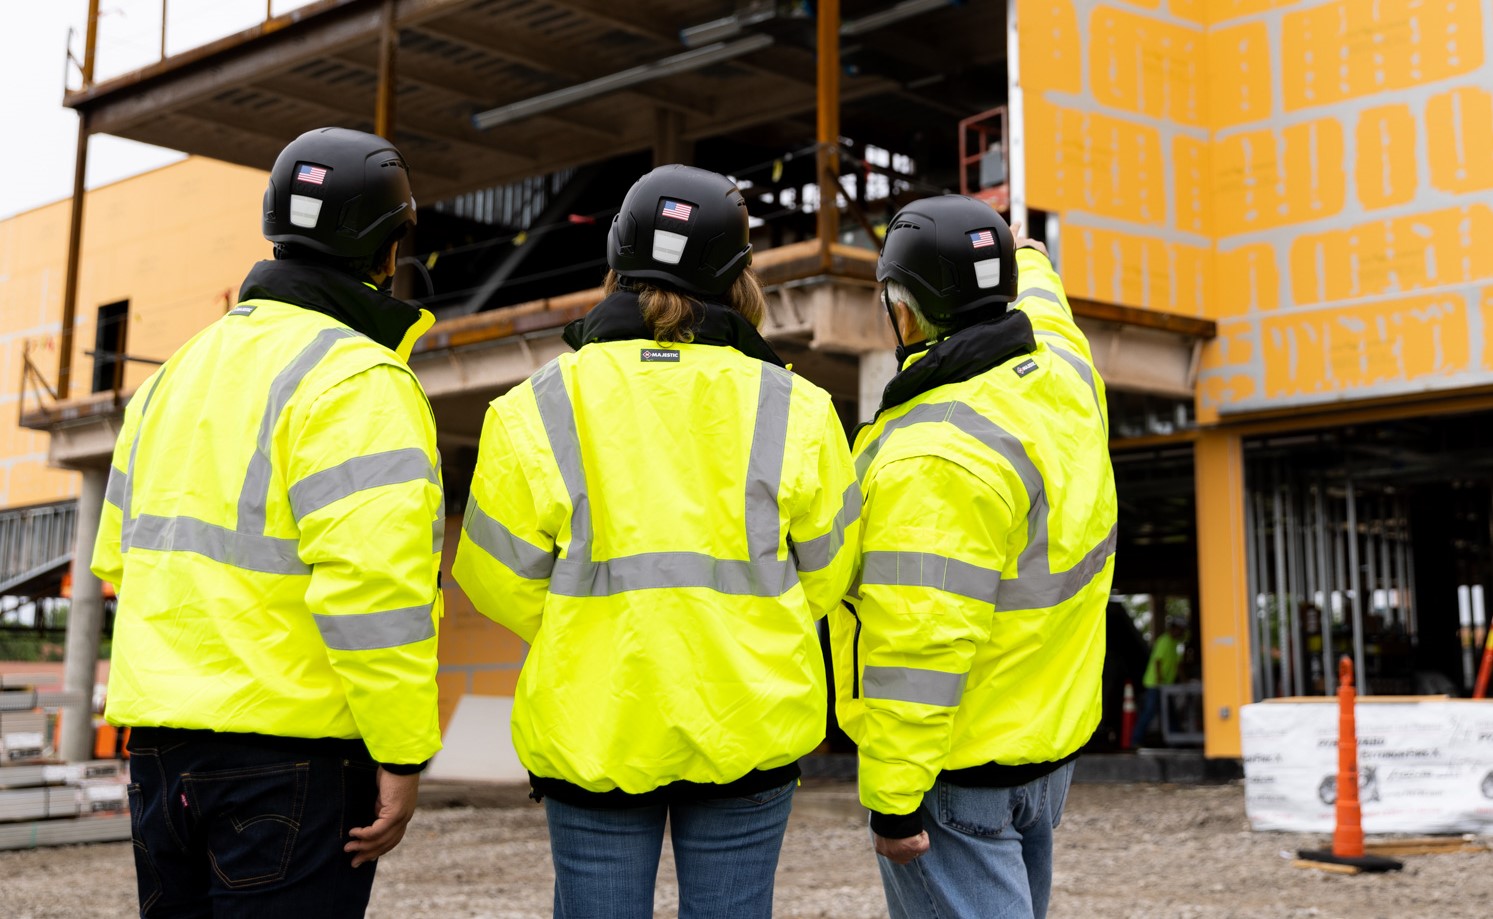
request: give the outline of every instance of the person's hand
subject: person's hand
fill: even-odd
[[[877,854],[901,865],[906,865],[927,852],[930,846],[929,836],[925,830],[914,836],[896,839],[889,838],[874,834],[874,847]]]
[[[356,868],[362,864],[376,859],[394,849],[402,839],[415,810],[420,774],[398,775],[379,768],[377,775],[378,791],[374,821],[370,826],[350,829],[349,834],[352,839],[344,847],[345,852],[353,854],[352,866]]]
[[[1028,237],[1024,233],[1024,225],[1018,222],[1011,225],[1015,249],[1032,248],[1050,258],[1049,254],[1042,242]]]

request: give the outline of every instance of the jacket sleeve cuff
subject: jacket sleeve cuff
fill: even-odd
[[[870,818],[870,827],[876,835],[890,839],[900,839],[916,836],[925,829],[920,809],[908,814],[886,814],[872,810]]]
[[[429,765],[429,760],[416,764],[400,764],[380,763],[380,768],[392,774],[399,775],[410,775],[422,772]]]

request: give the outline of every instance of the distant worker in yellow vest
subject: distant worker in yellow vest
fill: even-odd
[[[1186,618],[1179,616],[1168,616],[1166,620],[1166,631],[1157,638],[1150,655],[1143,679],[1145,692],[1141,708],[1130,739],[1132,748],[1138,748],[1144,739],[1151,723],[1161,711],[1161,686],[1175,685],[1178,680],[1184,642],[1187,633]]]
[[[861,504],[842,427],[828,393],[788,371],[757,329],[765,314],[764,296],[750,265],[747,206],[736,186],[723,176],[687,166],[663,166],[642,177],[629,191],[609,231],[606,297],[564,333],[575,353],[561,356],[490,405],[453,574],[480,610],[531,644],[518,680],[512,718],[513,743],[546,810],[555,874],[555,916],[569,919],[650,917],[665,826],[671,831],[682,919],[770,919],[777,861],[802,757],[824,739],[828,687],[815,623],[840,602],[850,581]]]
[[[1117,506],[1108,448],[1104,387],[1041,243],[1018,238],[990,206],[970,198],[950,195],[913,202],[892,218],[878,268],[883,302],[898,338],[901,370],[888,385],[875,419],[858,432],[853,453],[864,496],[859,587],[833,621],[838,720],[859,747],[859,782],[892,917],[1044,917],[1050,897],[1053,830],[1060,818],[1078,750],[1088,741],[1100,718],[1106,606],[1112,578]]]
[[[395,270],[395,247],[416,220],[406,161],[390,143],[367,133],[330,127],[306,133],[285,148],[270,171],[262,225],[276,257],[253,266],[234,309],[189,340],[130,399],[114,454],[92,570],[119,590],[106,718],[133,729],[129,743],[138,892],[142,916],[363,916],[378,859],[399,843],[415,806],[419,772],[441,745],[436,704],[439,539],[444,517],[433,416],[406,358],[433,316],[383,292]]]

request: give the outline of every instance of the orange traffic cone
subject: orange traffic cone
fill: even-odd
[[[1134,728],[1137,715],[1134,692],[1132,683],[1127,680],[1124,685],[1119,744],[1121,749],[1131,749],[1131,738]]]
[[[1345,655],[1341,658],[1338,690],[1339,712],[1338,767],[1335,824],[1332,851],[1338,858],[1356,858],[1364,855],[1359,788],[1356,736],[1356,692],[1351,658]]]
[[[1336,778],[1336,802],[1335,827],[1331,851],[1301,850],[1297,854],[1303,861],[1350,867],[1358,871],[1380,872],[1400,869],[1404,865],[1395,859],[1366,855],[1361,820],[1357,755],[1355,706],[1356,694],[1352,660],[1345,654],[1340,661],[1338,695],[1339,707],[1338,770]]]
[[[1490,679],[1490,674],[1493,674],[1493,629],[1489,629],[1485,645],[1484,653],[1481,661],[1472,698],[1477,699],[1482,699],[1487,697]]]

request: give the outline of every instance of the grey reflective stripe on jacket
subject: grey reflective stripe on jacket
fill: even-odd
[[[1048,340],[1050,350],[1071,366],[1090,389],[1097,412],[1107,434],[1107,415],[1104,409],[1095,379],[1094,370],[1090,364],[1068,349],[1066,338],[1059,333],[1051,331],[1038,331],[1035,336]]]
[[[778,559],[778,549],[783,540],[779,515],[779,495],[786,445],[793,377],[789,372],[763,363],[744,494],[748,559],[726,559],[695,552],[652,552],[601,560],[592,557],[593,529],[590,498],[573,408],[558,363],[553,361],[533,377],[532,385],[541,420],[571,503],[570,538],[565,557],[540,556],[540,549],[511,536],[486,514],[469,510],[468,518],[477,520],[491,546],[474,536],[476,542],[521,576],[539,576],[548,564],[551,593],[576,597],[602,597],[633,590],[659,588],[706,588],[725,594],[770,597],[780,596],[799,582],[794,558]],[[810,545],[806,571],[837,537],[842,544],[844,523],[837,521],[836,528],[824,537],[826,543]]]
[[[382,486],[421,480],[439,484],[438,473],[424,451],[416,446],[353,457],[336,466],[308,475],[289,488],[288,495],[294,517],[298,522],[307,515],[358,492]]]
[[[862,681],[865,698],[910,702],[947,707],[959,705],[967,679],[967,673],[952,673],[921,668],[866,665],[863,671]]]
[[[463,521],[464,533],[469,540],[522,578],[533,580],[549,578],[555,558],[552,553],[531,544],[514,535],[507,527],[481,509],[473,496],[468,502]]]
[[[1044,480],[1018,437],[961,402],[920,404],[887,424],[878,437],[856,458],[857,474],[863,479],[872,462],[893,432],[921,423],[949,423],[1005,459],[1017,473],[1027,493],[1029,508],[1027,516],[1028,540],[1017,561],[1019,576],[1001,581],[1001,572],[923,552],[867,552],[861,584],[930,586],[994,603],[998,610],[1045,609],[1055,607],[1077,595],[1103,568],[1114,551],[1118,531],[1114,528],[1072,568],[1053,573],[1049,556],[1049,508]]]
[[[339,339],[360,336],[348,328],[323,328],[272,381],[256,441],[237,503],[237,524],[231,528],[188,516],[131,515],[135,462],[149,407],[167,371],[163,367],[146,396],[129,454],[128,471],[122,475],[112,465],[105,498],[120,507],[122,514],[121,552],[133,549],[195,553],[232,567],[275,575],[306,576],[312,569],[299,557],[299,540],[265,534],[268,492],[273,470],[270,458],[274,431],[288,403],[305,377],[322,361]],[[364,489],[421,479],[439,483],[439,475],[422,449],[404,448],[354,458],[303,478],[288,490],[292,512],[297,522],[308,514]],[[328,647],[343,650],[370,650],[424,640],[434,636],[433,605],[344,616],[315,616]],[[443,520],[434,521],[431,544],[437,552],[444,535]]]
[[[845,530],[860,517],[862,498],[859,482],[852,482],[844,492],[840,511],[836,516],[831,531],[825,535],[801,542],[793,543],[792,547],[799,571],[815,571],[827,567],[843,547]]]
[[[316,614],[314,618],[327,647],[336,650],[360,651],[396,647],[430,639],[435,636],[434,607],[434,603],[413,607],[376,612],[335,616]]]

